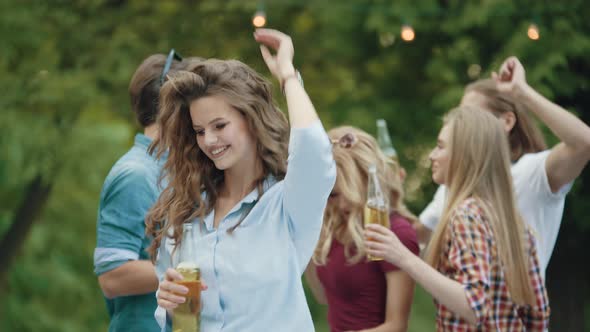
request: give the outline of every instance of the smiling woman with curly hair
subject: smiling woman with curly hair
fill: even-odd
[[[312,331],[313,325],[301,282],[301,276],[314,250],[321,229],[323,212],[335,179],[335,168],[329,140],[292,64],[293,46],[290,38],[281,32],[261,29],[256,31],[255,38],[262,46],[262,55],[271,72],[279,81],[287,99],[291,131],[285,116],[274,104],[269,83],[253,70],[239,61],[208,60],[175,75],[162,87],[161,96],[160,136],[155,145],[160,154],[168,153],[164,171],[168,185],[146,220],[155,239],[151,248],[152,258],[157,256],[156,267],[161,280],[157,297],[159,307],[172,311],[183,301],[188,288],[175,283],[183,277],[174,268],[172,261],[182,237],[183,223],[192,223],[196,256],[194,260],[201,272],[201,282],[207,285],[202,295],[201,330],[256,331]],[[166,316],[159,310],[157,315],[162,326]],[[276,55],[272,55],[266,46],[276,49]]]

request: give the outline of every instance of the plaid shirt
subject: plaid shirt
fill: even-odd
[[[550,312],[546,290],[541,276],[534,237],[527,229],[529,268],[529,274],[531,278],[536,299],[536,306],[516,304],[512,299],[506,283],[506,277],[500,264],[500,260],[494,235],[481,207],[475,199],[469,198],[457,207],[452,216],[447,232],[448,239],[442,254],[444,258],[439,268],[440,272],[464,285],[465,292],[468,302],[475,314],[477,321],[476,326],[470,324],[441,304],[435,301],[437,308],[437,331],[543,331],[548,328]]]

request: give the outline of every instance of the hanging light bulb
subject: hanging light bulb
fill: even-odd
[[[409,25],[405,24],[402,26],[401,33],[401,37],[403,41],[409,42],[413,41],[415,37],[415,33],[413,28]]]
[[[266,24],[266,14],[264,10],[260,9],[256,11],[252,19],[252,23],[256,28],[260,28],[265,26]]]
[[[537,40],[541,37],[540,36],[539,30],[536,24],[532,23],[531,23],[528,28],[527,34],[530,39],[533,40]]]

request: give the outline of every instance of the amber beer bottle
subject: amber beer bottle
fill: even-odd
[[[174,311],[173,324],[173,332],[200,332],[200,292],[201,288],[200,279],[200,271],[196,263],[196,254],[194,246],[193,227],[192,223],[185,223],[183,226],[182,242],[180,244],[180,249],[176,269],[183,277],[184,279],[176,282],[188,288],[190,291],[182,296],[186,296],[186,301],[178,306]]]
[[[384,194],[383,190],[381,188],[377,174],[377,170],[375,165],[371,165],[369,168],[367,201],[364,210],[364,225],[373,224],[378,224],[390,229],[389,216],[389,210],[388,201]],[[382,258],[371,256],[369,254],[368,259],[374,261],[382,260]]]

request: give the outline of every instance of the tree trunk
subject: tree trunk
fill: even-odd
[[[0,280],[4,280],[6,274],[10,267],[12,260],[18,253],[31,229],[34,222],[42,210],[48,199],[52,188],[52,184],[44,183],[41,175],[37,175],[29,184],[23,199],[16,212],[13,222],[0,243]]]

